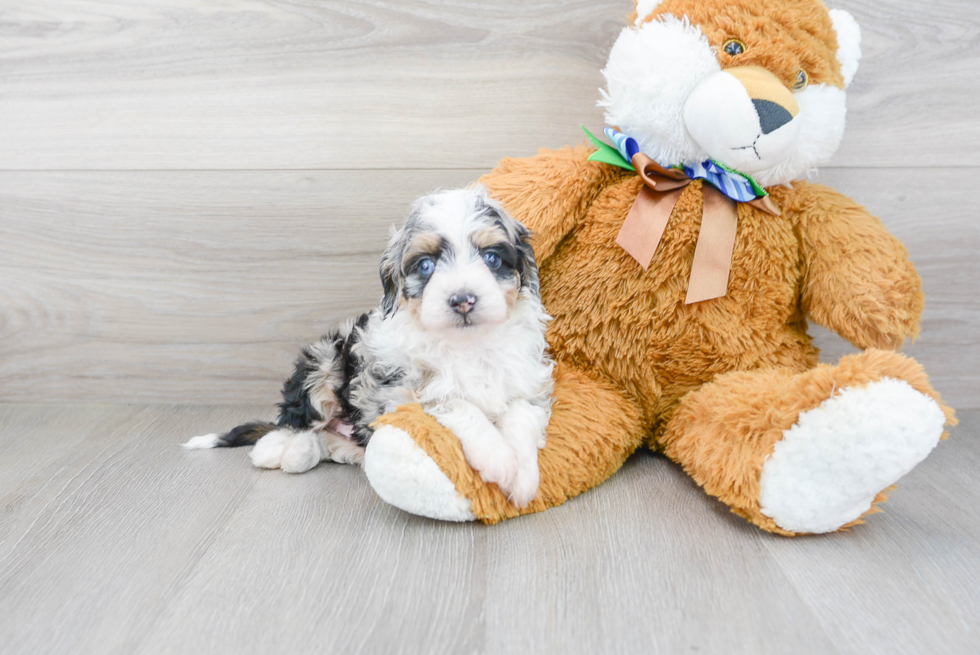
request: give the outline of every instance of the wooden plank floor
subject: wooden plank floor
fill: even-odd
[[[965,411],[951,437],[901,483],[882,513],[850,533],[787,540],[761,533],[707,497],[673,464],[647,453],[638,454],[609,482],[557,509],[494,526],[445,524],[410,516],[380,502],[358,468],[327,464],[300,476],[251,469],[244,449],[188,452],[176,447],[184,437],[269,413],[268,407],[33,405],[0,405],[0,649],[5,655],[205,653],[248,655],[252,653],[743,653],[964,654],[980,652],[980,411]]]

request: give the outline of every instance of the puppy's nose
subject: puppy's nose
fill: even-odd
[[[476,296],[469,294],[457,294],[449,297],[449,304],[454,312],[463,315],[469,313],[477,302]]]

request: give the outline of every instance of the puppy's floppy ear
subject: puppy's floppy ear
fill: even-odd
[[[539,292],[539,283],[538,270],[533,249],[530,243],[531,233],[523,224],[510,216],[499,202],[488,196],[485,187],[479,185],[474,187],[481,194],[494,218],[495,223],[503,229],[516,250],[518,257],[517,266],[522,288],[527,288],[536,296]]]
[[[529,288],[534,295],[539,295],[539,281],[538,270],[534,252],[530,242],[531,233],[523,224],[511,218],[515,225],[517,236],[516,245],[519,256],[518,261],[518,269],[521,279],[522,288]]]
[[[402,292],[404,287],[404,274],[403,269],[404,255],[412,237],[418,227],[425,212],[432,204],[432,196],[426,196],[419,199],[413,204],[410,214],[402,228],[398,230],[393,229],[387,246],[382,256],[380,271],[384,294],[382,301],[383,316],[388,317],[394,314],[398,307],[399,296]]]
[[[383,287],[382,311],[385,317],[389,317],[395,313],[398,305],[398,299],[403,287],[402,258],[406,241],[407,226],[399,230],[393,231],[388,244],[382,256],[380,268],[380,275]]]

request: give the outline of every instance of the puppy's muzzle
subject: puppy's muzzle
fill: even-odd
[[[477,297],[471,294],[462,293],[464,294],[456,294],[450,297],[448,301],[450,306],[454,312],[461,315],[465,315],[472,311],[473,308],[477,302]]]

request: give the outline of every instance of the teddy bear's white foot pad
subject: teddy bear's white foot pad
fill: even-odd
[[[933,399],[915,390],[905,381],[886,378],[862,387],[846,388],[813,409],[800,414],[797,423],[787,430],[764,465],[760,478],[760,511],[785,530],[802,533],[824,533],[836,530],[867,512],[877,494],[893,484],[923,460],[937,444],[942,435],[946,417]]]
[[[475,520],[470,501],[457,492],[453,484],[430,457],[418,447],[406,432],[393,426],[381,426],[372,436],[367,446],[363,464],[366,475],[372,487],[383,500],[407,512],[435,519],[460,522]]]

